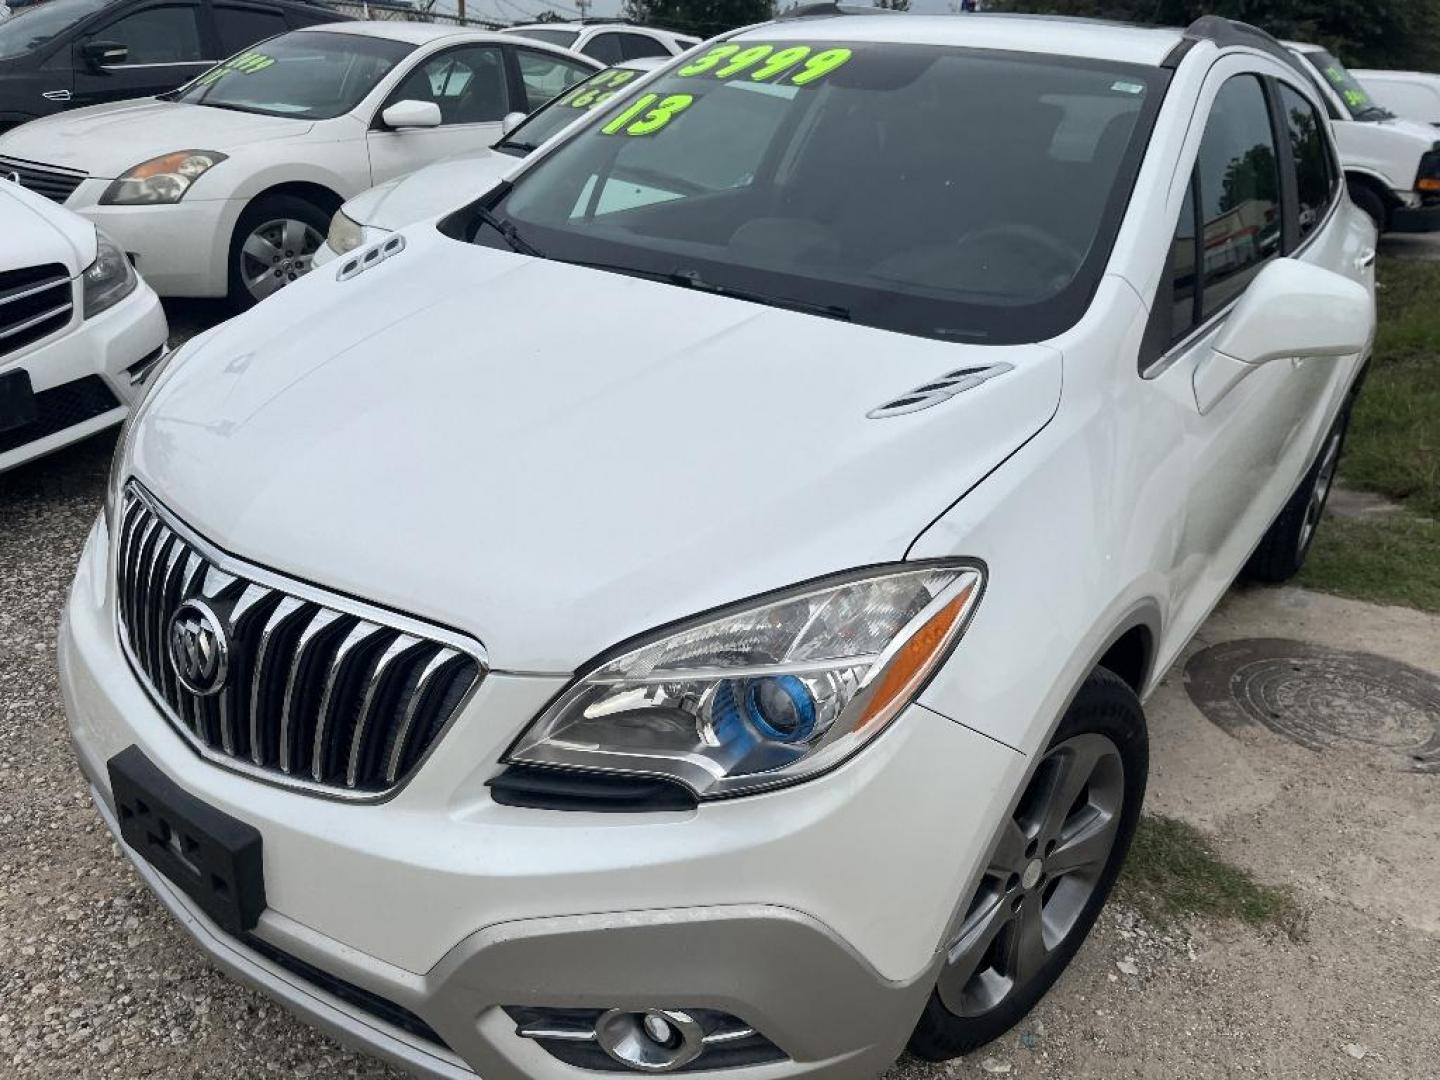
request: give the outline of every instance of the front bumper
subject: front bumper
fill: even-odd
[[[73,414],[83,418],[40,436],[26,439],[23,427],[11,433],[13,439],[25,439],[9,450],[0,450],[0,473],[122,422],[137,391],[125,370],[164,347],[169,328],[157,296],[143,279],[133,292],[113,307],[89,319],[82,318],[80,288],[75,288],[76,311],[69,326],[48,338],[15,353],[0,357],[0,373],[21,369],[27,372],[36,395],[62,394],[83,381],[103,383],[102,395],[114,399],[114,407],[98,412],[88,407]],[[55,427],[42,409],[41,432]],[[75,402],[56,406],[60,410],[77,408]]]
[[[1440,231],[1440,201],[1412,207],[1402,206],[1392,209],[1389,220],[1388,231],[1395,232],[1426,233]]]
[[[131,257],[136,267],[159,295],[178,297],[224,297],[228,290],[228,252],[234,228],[245,205],[245,199],[183,199],[176,204],[128,206],[100,205],[99,200],[111,181],[92,178],[81,183],[65,202],[65,207],[85,217],[114,239]]]
[[[409,1011],[444,1038],[445,1051],[228,937],[147,866],[141,874],[217,962],[341,1037],[426,1075],[454,1077],[469,1068],[492,1080],[539,1076],[583,1080],[591,1071],[561,1062],[533,1040],[520,1037],[502,1007],[714,1008],[737,1016],[781,1048],[788,1060],[704,1073],[746,1080],[808,1075],[862,1076],[878,1072],[899,1053],[930,991],[948,926],[1025,766],[1019,754],[917,706],[863,754],[822,780],[681,812],[624,815],[551,812],[499,806],[484,788],[501,752],[564,680],[491,674],[411,783],[384,804],[345,804],[271,787],[205,763],[159,716],[121,655],[108,596],[107,543],[102,523],[91,533],[60,632],[61,681],[78,756],[111,827],[106,760],[133,744],[191,794],[261,830],[268,907],[253,934],[264,945]]]

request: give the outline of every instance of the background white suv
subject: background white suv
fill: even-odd
[[[626,60],[677,55],[699,44],[699,38],[670,31],[622,22],[599,20],[537,23],[506,28],[502,32],[544,41],[582,53],[609,66]]]
[[[1044,994],[1080,947],[1120,871],[1147,785],[1145,699],[1237,574],[1284,581],[1310,551],[1374,333],[1374,225],[1348,201],[1319,98],[1288,53],[1264,33],[1208,17],[1187,32],[975,14],[964,18],[800,17],[742,29],[669,66],[526,159],[505,184],[440,222],[395,233],[174,353],[136,416],[80,562],[60,635],[60,676],[75,747],[101,813],[148,884],[217,962],[336,1032],[430,1077],[545,1080],[670,1071],[741,1080],[837,1080],[879,1072],[906,1046],[929,1059],[964,1053],[1007,1031]]]

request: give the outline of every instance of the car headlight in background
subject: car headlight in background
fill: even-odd
[[[213,166],[225,160],[227,155],[214,151],[184,150],[148,160],[132,168],[111,183],[100,199],[101,205],[139,205],[172,204],[178,202],[194,182]]]
[[[125,252],[104,233],[97,229],[97,254],[95,260],[83,273],[83,316],[88,318],[107,310],[134,291],[139,280]]]
[[[361,246],[365,239],[365,227],[350,218],[342,210],[336,212],[332,217],[327,236],[327,243],[337,254],[344,255]]]
[[[984,571],[970,563],[918,565],[856,575],[759,599],[664,634],[599,664],[576,681],[520,738],[507,756],[510,761],[672,778],[704,799],[800,780],[837,765],[879,734],[915,696],[961,634],[983,591]]]

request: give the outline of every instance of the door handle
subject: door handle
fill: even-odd
[[[1357,270],[1367,270],[1374,266],[1377,257],[1377,253],[1376,249],[1368,249],[1354,259],[1354,265]]]

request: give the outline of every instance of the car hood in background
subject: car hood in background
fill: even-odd
[[[0,179],[0,271],[60,262],[72,277],[78,274],[94,260],[97,248],[95,227],[87,221],[6,179]]]
[[[442,159],[408,175],[371,188],[348,201],[343,209],[346,215],[361,225],[393,231],[413,223],[437,217],[456,209],[485,193],[520,163],[520,159],[486,148]]]
[[[315,125],[312,120],[270,116],[148,98],[92,106],[34,120],[0,136],[0,154],[30,161],[84,171],[91,176],[110,180],[153,157],[188,149],[228,152],[247,143],[303,135]]]
[[[417,226],[403,251],[346,281],[318,272],[223,326],[172,365],[134,430],[130,471],[188,524],[234,554],[285,573],[464,630],[483,641],[497,670],[566,673],[622,639],[708,608],[835,571],[901,559],[917,533],[1052,418],[1061,393],[1061,357],[1047,346],[983,347],[917,338],[457,242]],[[867,412],[959,367],[1005,361],[1014,369],[929,409],[886,419],[866,419]]]

